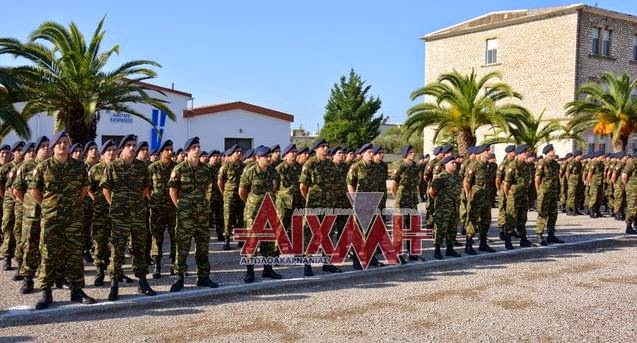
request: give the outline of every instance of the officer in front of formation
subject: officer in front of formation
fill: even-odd
[[[210,240],[209,221],[210,211],[209,188],[212,183],[211,173],[208,166],[199,162],[200,148],[199,137],[192,137],[185,142],[184,150],[187,154],[185,160],[174,167],[170,175],[170,180],[168,184],[171,200],[177,210],[177,225],[175,229],[175,237],[177,244],[177,252],[176,261],[173,266],[177,279],[170,288],[170,292],[176,292],[183,289],[188,257],[192,239],[195,243],[195,259],[197,267],[197,286],[215,288],[219,285],[210,279],[209,244]]]

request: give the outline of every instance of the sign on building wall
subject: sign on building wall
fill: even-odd
[[[166,112],[157,110],[158,109],[152,109],[152,123],[158,128],[151,127],[151,136],[150,149],[155,150],[159,148],[161,143],[161,140],[163,136],[164,130],[167,114]]]
[[[112,113],[111,116],[110,120],[111,122],[120,123],[126,123],[131,124],[133,123],[133,119],[131,115],[127,113]]]

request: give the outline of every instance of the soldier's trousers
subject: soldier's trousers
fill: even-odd
[[[601,205],[603,198],[603,185],[600,179],[598,182],[591,181],[589,188],[589,201],[587,205],[589,209],[594,210],[598,210]]]
[[[637,216],[637,189],[632,189],[626,186],[626,199],[625,220],[626,224],[632,224],[635,220]]]
[[[144,255],[146,247],[146,229],[144,210],[137,213],[131,213],[127,215],[123,213],[115,215],[111,212],[112,227],[111,238],[111,262],[109,266],[109,272],[112,279],[123,275],[123,265],[125,262],[125,251],[129,236],[131,240],[132,268],[135,276],[139,278],[147,276],[148,270]]]
[[[259,251],[261,255],[271,257],[278,256],[279,252],[277,248],[276,243],[272,242],[259,242]],[[246,228],[251,229],[253,222],[259,208],[255,208],[253,213],[249,213],[248,211],[244,211],[244,217]],[[309,242],[310,236],[310,231],[307,227],[303,230],[305,231],[304,242],[304,247],[307,247],[307,243]]]
[[[238,195],[237,191],[225,191],[224,194],[224,199],[223,203],[224,209],[224,236],[227,238],[232,237],[233,233],[233,230],[235,227],[240,228],[244,227],[244,203]]]
[[[507,197],[506,222],[505,230],[510,236],[515,229],[521,237],[526,237],[527,232],[525,227],[527,220],[528,204],[524,200],[528,199],[525,194],[520,194],[517,199],[511,198],[514,196],[510,194]]]
[[[175,238],[177,242],[177,253],[176,260],[173,267],[177,275],[183,275],[187,270],[187,259],[189,254],[192,238],[195,242],[195,259],[197,267],[197,277],[202,278],[209,277],[210,273],[209,251],[210,233],[208,226],[209,222],[209,213],[197,213],[193,214],[192,212],[185,213],[177,210],[177,223],[175,233]]]
[[[497,224],[500,231],[500,232],[504,232],[505,230],[504,229],[506,225],[506,201],[504,196],[503,196],[501,191],[499,192],[498,193],[499,197],[498,206],[498,215]]]
[[[40,288],[51,287],[59,276],[61,269],[65,270],[66,276],[69,282],[72,287],[84,288],[84,266],[82,257],[83,243],[83,234],[82,221],[75,218],[70,218],[67,220],[60,220],[56,219],[41,219],[41,234],[40,243],[41,261],[39,274]],[[62,269],[59,265],[60,263],[64,265]]]
[[[14,207],[15,203],[13,199],[9,195],[5,193],[3,204],[3,219],[1,228],[3,233],[3,240],[2,247],[0,253],[3,257],[13,257],[15,252],[16,244],[16,238],[14,233],[15,219]]]
[[[40,221],[40,210],[38,206],[35,210],[32,215],[25,213],[22,225],[23,230],[22,233],[22,244],[23,256],[21,260],[20,276],[33,278],[40,263],[40,238],[41,234]]]
[[[434,203],[435,203],[434,199],[429,199],[427,203],[425,217],[425,221],[428,227],[430,227],[434,225],[434,216],[435,208]]]
[[[460,225],[464,226],[466,229],[468,218],[468,213],[470,204],[468,202],[465,194],[463,189],[460,199],[459,211]]]
[[[84,243],[84,250],[90,250],[92,243],[92,232],[91,234],[92,229],[93,209],[93,202],[91,198],[87,196],[83,201],[83,221]]]
[[[443,241],[448,245],[455,243],[456,240],[457,230],[459,219],[459,204],[449,208],[439,209],[435,210],[433,215],[434,229],[434,241],[436,245],[442,245]]]
[[[468,213],[466,231],[467,238],[472,238],[478,233],[480,238],[486,238],[491,220],[491,213],[490,202],[485,197],[475,193],[474,196],[468,204]]]
[[[566,206],[567,205],[568,185],[568,181],[564,178],[562,178],[560,182],[560,202],[562,206]]]
[[[111,233],[112,229],[111,224],[111,219],[108,213],[108,208],[104,209],[99,209],[97,207],[93,213],[92,232],[92,236],[94,244],[94,249],[93,253],[94,263],[97,266],[105,266],[108,264],[110,257],[110,249],[109,245],[111,237]]]
[[[619,180],[615,182],[614,189],[614,197],[613,202],[614,200],[613,208],[616,213],[620,213],[623,212],[626,205],[626,196],[625,187],[622,181]]]
[[[557,207],[557,193],[553,190],[547,190],[549,191],[540,190],[538,197],[537,210],[538,214],[536,226],[536,234],[543,234],[546,227],[548,234],[552,234],[555,230],[555,226],[558,214]]]
[[[223,197],[213,197],[211,203],[210,227],[215,229],[215,231],[219,237],[219,235],[224,236],[224,214]]]
[[[579,180],[580,176],[579,175],[575,176],[569,176],[567,199],[567,207],[573,209],[578,209],[582,206],[583,198],[582,194],[584,189],[583,184]],[[576,180],[572,179],[576,177]]]
[[[22,245],[22,231],[23,213],[24,215],[22,203],[18,201],[15,202],[14,211],[15,221],[13,230],[16,243],[14,253],[14,258],[18,264],[22,263],[22,257],[23,252]]]
[[[155,208],[151,207],[150,216],[151,227],[150,228],[152,236],[152,248],[150,253],[153,258],[159,258],[163,257],[163,248],[165,232],[167,231],[170,239],[170,259],[174,262],[175,260],[177,245],[175,238],[176,222],[176,214],[174,209],[160,208]]]

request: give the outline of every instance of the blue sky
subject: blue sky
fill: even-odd
[[[408,94],[424,84],[424,43],[418,38],[427,33],[493,11],[567,5],[577,1],[415,1],[342,0],[308,1],[149,1],[143,0],[75,1],[57,0],[53,7],[51,1],[3,1],[0,17],[0,36],[24,39],[43,21],[52,20],[66,24],[74,20],[87,36],[92,34],[96,24],[103,15],[107,16],[105,27],[107,32],[104,48],[120,44],[120,55],[113,58],[111,66],[133,59],[152,59],[162,64],[158,78],[151,82],[193,93],[195,106],[240,100],[294,114],[296,118],[293,128],[302,125],[313,132],[322,122],[322,116],[331,88],[338,78],[353,68],[372,86],[371,94],[380,97],[383,103],[381,110],[394,123],[404,122],[406,109],[412,105]],[[597,1],[599,7],[637,15],[637,1]],[[0,64],[14,64],[13,60],[1,56]],[[596,2],[584,2],[593,6]]]

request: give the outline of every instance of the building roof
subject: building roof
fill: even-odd
[[[259,106],[239,101],[233,102],[198,107],[183,111],[183,117],[185,118],[203,115],[216,114],[222,112],[233,110],[243,110],[279,119],[291,122],[294,122],[294,116],[290,114]]]
[[[156,85],[144,82],[138,81],[136,83],[147,88],[152,89],[158,91],[172,93],[181,95],[186,96],[190,98],[192,98],[192,94],[182,91],[176,90],[172,88],[169,88]]]
[[[574,4],[572,5],[544,8],[515,10],[491,12],[468,20],[427,34],[419,39],[426,41],[431,41],[495,28],[512,25],[574,13],[578,11],[583,11],[600,15],[637,23],[637,16],[604,9],[583,4]]]

